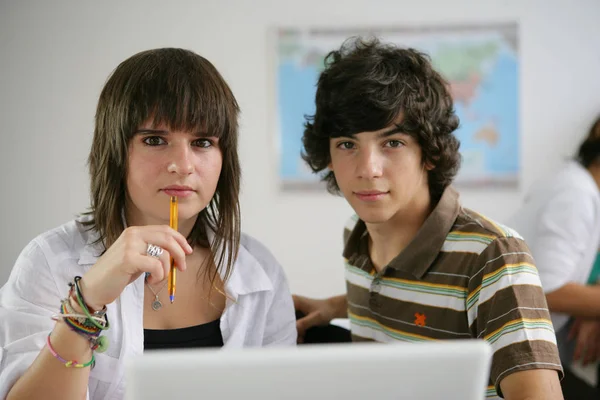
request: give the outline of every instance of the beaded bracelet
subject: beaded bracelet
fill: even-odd
[[[59,355],[52,346],[50,339],[51,333],[49,333],[47,339],[47,347],[53,356],[63,363],[64,363],[65,367],[70,368],[82,368],[90,366],[93,369],[95,365],[95,358],[92,352],[92,357],[90,361],[84,364],[79,363],[75,360],[66,360]]]

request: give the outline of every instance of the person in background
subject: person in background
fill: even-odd
[[[519,210],[513,215],[509,223],[519,231],[527,242],[534,256],[556,331],[562,361],[565,366],[565,378],[562,382],[565,399],[599,399],[600,394],[598,390],[597,361],[600,356],[600,285],[597,286],[600,266],[597,257],[600,246],[600,117],[593,124],[587,137],[580,145],[576,158],[567,162],[557,171],[552,172],[532,186]]]
[[[453,133],[459,124],[447,84],[433,68],[427,56],[419,52],[372,40],[358,39],[345,42],[340,49],[329,53],[317,86],[315,114],[306,121],[303,139],[305,160],[315,173],[321,173],[331,192],[343,195],[356,213],[344,233],[347,294],[322,300],[295,296],[296,310],[306,316],[297,321],[300,342],[307,328],[326,324],[334,318],[349,318],[352,340],[387,342],[397,341],[418,342],[448,339],[482,339],[491,344],[493,355],[487,398],[562,400],[559,378],[562,370],[546,300],[529,249],[518,233],[474,211],[461,207],[458,193],[450,186],[460,164],[459,143]],[[461,397],[455,393],[448,393],[449,398]]]

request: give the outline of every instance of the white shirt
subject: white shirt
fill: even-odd
[[[539,273],[543,288],[546,293],[556,290],[570,282],[586,284],[595,260],[600,244],[600,191],[589,171],[573,160],[555,174],[535,184],[526,198],[524,205],[507,224],[512,227],[523,236],[533,255]],[[561,313],[552,313],[552,319],[555,330],[560,330],[568,320],[569,316]]]
[[[527,197],[524,205],[507,224],[515,229],[523,236],[533,255],[545,293],[556,290],[570,282],[586,285],[600,246],[600,190],[589,171],[573,160],[555,174],[535,184]],[[569,315],[552,311],[551,315],[563,363],[569,365],[571,371],[592,385],[596,385],[596,367],[593,363],[584,368],[580,363],[572,363],[572,357],[575,341],[567,341]]]
[[[76,275],[83,276],[96,262],[103,249],[102,245],[93,243],[97,237],[97,231],[86,231],[79,220],[74,220],[39,236],[28,244],[18,258],[7,283],[0,290],[0,398],[4,398],[14,383],[32,363],[45,344],[46,338],[55,323],[50,317],[59,311],[60,301],[67,296],[69,283]],[[238,257],[229,278],[225,283],[225,291],[229,296],[220,324],[225,348],[252,347],[274,345],[295,345],[297,335],[293,302],[283,270],[273,256],[261,243],[242,233]],[[109,349],[104,353],[95,353],[96,367],[91,371],[88,386],[88,399],[95,400],[123,399],[125,387],[123,362],[126,358],[142,354],[144,338],[143,326],[144,274],[140,278],[128,285],[117,300],[107,306],[110,326],[105,333],[110,340]]]

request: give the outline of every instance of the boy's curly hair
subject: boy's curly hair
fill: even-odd
[[[314,116],[306,116],[302,157],[315,173],[325,170],[331,161],[329,143],[332,138],[368,131],[376,131],[390,126],[402,115],[402,132],[414,136],[422,150],[423,162],[434,167],[427,173],[431,198],[437,201],[445,189],[452,181],[460,166],[459,142],[453,133],[459,125],[459,119],[455,114],[447,83],[433,68],[427,55],[413,49],[405,49],[382,43],[377,39],[354,38],[346,41],[339,50],[330,52],[325,59],[325,68],[318,80],[316,96],[316,110]],[[329,171],[322,177],[331,193],[340,194],[333,172]]]

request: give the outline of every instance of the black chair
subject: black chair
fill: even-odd
[[[306,331],[303,344],[321,344],[330,343],[351,342],[351,335],[350,331],[342,327],[335,325],[330,324],[323,326],[317,326],[310,328]],[[296,310],[296,319],[298,320],[305,315]]]

